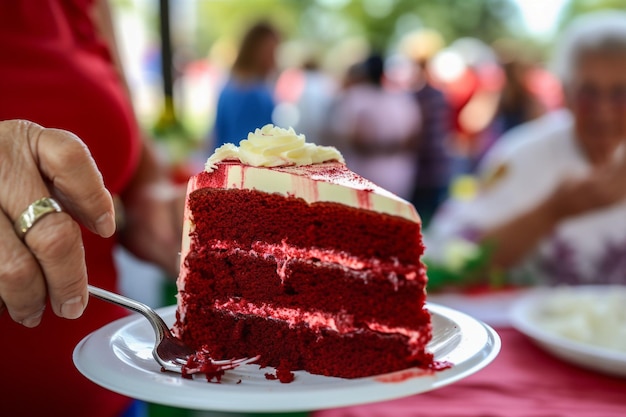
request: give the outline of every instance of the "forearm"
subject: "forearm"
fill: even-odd
[[[134,195],[146,190],[148,187],[168,185],[171,183],[166,166],[163,162],[159,160],[155,149],[149,138],[144,138],[139,163],[131,180],[121,197],[126,202],[130,201]]]
[[[492,249],[491,266],[507,269],[517,264],[532,250],[537,247],[538,243],[553,230],[558,221],[553,205],[553,199],[550,198],[522,214],[508,221],[486,231],[481,237],[482,242],[490,244]]]
[[[532,209],[521,215],[484,233],[482,237],[483,242],[489,241],[494,243],[493,264],[505,268],[515,265],[539,243],[541,239],[548,235],[556,225],[565,220],[610,207],[626,198],[626,187],[623,182],[626,177],[626,158],[617,163],[596,169],[586,176],[582,177],[571,177],[565,180],[553,191],[549,197]]]
[[[173,277],[177,276],[178,259],[177,255],[180,248],[180,239],[182,235],[182,224],[184,204],[185,187],[176,185],[171,182],[168,174],[149,146],[144,146],[141,161],[131,182],[122,195],[125,214],[125,227],[120,230],[120,242],[136,256],[142,259],[159,265]]]

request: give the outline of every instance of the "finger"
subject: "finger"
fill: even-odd
[[[39,324],[45,306],[46,286],[40,269],[34,257],[13,231],[13,226],[11,222],[1,210],[0,212],[0,235],[4,237],[0,241],[0,314],[5,308],[13,320],[28,327],[33,327]]]
[[[38,286],[43,285],[48,291],[53,310],[57,315],[68,318],[75,318],[81,315],[87,300],[86,276],[81,234],[77,223],[66,212],[49,214],[37,221],[26,234],[24,241],[31,253],[40,272],[17,286],[8,276],[9,286],[8,295],[3,295],[3,300],[9,310],[12,303],[20,305],[28,302],[23,299],[34,293],[37,297],[41,293]],[[15,221],[32,202],[49,195],[48,185],[41,176],[37,162],[29,146],[14,146],[8,148],[8,156],[0,166],[0,175],[3,187],[0,187],[0,205],[10,223]],[[39,143],[41,138],[45,138],[44,129],[37,125],[27,122],[17,122],[9,124],[0,124],[0,135],[8,135],[9,140],[26,142],[25,137],[31,145]],[[32,272],[32,266],[22,257],[18,257],[21,262],[17,269]],[[63,155],[65,142],[74,142],[61,139],[59,152]],[[11,239],[17,239],[16,233],[8,233]],[[12,143],[4,136],[4,143]],[[70,151],[70,160],[66,161],[69,167],[72,155]],[[47,150],[53,154],[58,150]]]
[[[68,211],[83,224],[92,231],[104,237],[110,237],[115,231],[115,219],[113,202],[110,194],[104,185],[103,179],[87,147],[77,136],[65,131],[53,129],[44,129],[37,126],[30,129],[29,134],[29,145],[42,173],[51,183],[53,191]]]
[[[76,222],[66,213],[54,213],[43,218],[37,222],[25,236],[25,242],[37,260],[46,278],[47,289],[53,311],[58,316],[70,319],[75,319],[81,316],[86,306],[88,300],[87,283],[87,274],[84,257],[84,250],[80,228]]]

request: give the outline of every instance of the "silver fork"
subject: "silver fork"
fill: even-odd
[[[179,339],[172,335],[168,326],[158,314],[150,307],[142,303],[124,296],[90,285],[88,285],[88,289],[91,295],[97,298],[126,308],[142,314],[150,323],[155,333],[156,339],[155,346],[152,352],[154,359],[161,365],[163,370],[172,371],[172,372],[183,373],[183,367],[187,362],[189,357],[196,352],[187,346]],[[236,368],[237,366],[250,363],[258,359],[258,357],[253,358],[248,358],[216,361],[209,358],[215,370],[222,370],[224,371]],[[201,373],[201,370],[197,369],[185,368],[185,374]]]

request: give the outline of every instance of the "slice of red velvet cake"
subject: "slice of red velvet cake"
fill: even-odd
[[[431,337],[430,314],[424,309],[426,277],[420,258],[423,252],[419,218],[412,205],[354,174],[343,164],[341,155],[334,149],[305,143],[302,135],[267,125],[242,141],[239,148],[229,145],[221,148],[207,162],[208,171],[193,177],[189,182],[185,220],[177,315],[173,331],[193,348],[207,347],[215,359],[260,356],[258,364],[277,367],[281,370],[304,370],[315,374],[351,378],[380,374],[415,366],[427,368],[432,366],[432,356],[425,348]]]

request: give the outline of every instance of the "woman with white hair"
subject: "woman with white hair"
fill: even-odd
[[[429,231],[427,254],[432,258],[439,258],[449,243],[458,238],[469,239],[488,246],[492,250],[489,267],[525,273],[524,277],[543,283],[626,283],[626,107],[626,12],[604,11],[583,16],[574,21],[563,34],[554,52],[554,68],[562,82],[567,107],[514,129],[504,136],[487,156],[481,168],[480,183],[477,195],[469,201],[449,201],[438,214]]]

